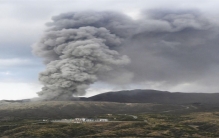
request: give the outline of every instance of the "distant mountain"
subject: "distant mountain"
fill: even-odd
[[[125,114],[148,113],[168,113],[172,112],[177,113],[200,112],[211,111],[219,111],[219,93],[184,93],[176,92],[174,93],[165,91],[149,90],[126,90],[122,91],[114,92],[109,92],[97,95],[87,98],[80,98],[80,100],[75,101],[71,100],[67,101],[36,101],[34,102],[29,99],[19,100],[4,100],[0,101],[0,122],[8,119],[9,118],[20,119],[35,118],[33,119],[54,118],[67,118],[84,117],[88,117],[100,115],[105,114]]]
[[[171,92],[166,91],[148,90],[143,90],[137,89],[135,90],[127,90],[115,92],[110,92],[104,93],[90,97],[86,98],[81,98],[82,101],[103,101],[112,102],[131,103],[149,103],[168,104],[190,104],[192,103],[197,104],[201,103],[206,104],[218,104],[219,102],[219,93],[191,93]]]
[[[0,102],[4,102],[15,103],[21,103],[30,102],[32,100],[28,99],[23,99],[21,100],[1,100]]]
[[[173,92],[164,91],[152,90],[145,90],[137,89],[135,90],[127,90],[111,92],[108,92],[100,94],[90,97],[86,98],[82,97],[79,99],[75,100],[75,98],[71,98],[73,99],[68,101],[98,101],[109,102],[130,103],[145,103],[166,104],[219,104],[219,93],[193,93]],[[31,100],[29,99],[24,99],[22,100],[1,100],[0,103],[22,103],[31,102]],[[51,100],[54,101],[60,101],[58,100]]]

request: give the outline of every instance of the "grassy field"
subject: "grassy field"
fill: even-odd
[[[158,137],[162,138],[177,137],[188,137],[192,138],[196,137],[198,138],[215,137],[219,137],[219,112],[198,112],[194,113],[184,114],[161,113],[163,114],[158,113],[150,114],[152,113],[144,114],[135,114],[138,118],[135,120],[127,115],[115,114],[107,114],[99,116],[92,116],[97,118],[102,117],[107,118],[111,120],[122,121],[120,122],[91,123],[84,123],[78,124],[70,123],[59,123],[43,122],[39,120],[20,120],[2,121],[0,125],[0,136],[15,138],[20,137],[61,137],[82,137],[80,138],[87,137]]]

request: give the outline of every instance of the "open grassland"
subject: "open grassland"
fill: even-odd
[[[195,112],[197,113],[179,114],[168,113],[163,113],[133,114],[138,117],[137,120],[133,120],[133,118],[127,117],[129,115],[113,114],[107,114],[93,117],[104,117],[112,120],[116,119],[116,121],[112,122],[96,123],[98,122],[90,123],[83,123],[79,124],[69,123],[58,123],[44,122],[37,120],[18,120],[2,121],[0,127],[0,136],[15,138],[20,137],[82,137],[80,138],[87,137],[158,137],[162,138],[177,137],[188,137],[192,138],[196,137],[198,138],[215,137],[219,137],[219,112]],[[115,122],[117,121],[122,121],[120,122]]]

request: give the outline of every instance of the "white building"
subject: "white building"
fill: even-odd
[[[99,119],[100,122],[107,122],[109,120],[107,119]]]
[[[75,121],[78,122],[85,122],[86,120],[86,118],[75,118]]]
[[[75,117],[74,122],[78,123],[76,122],[106,122],[110,120],[107,119],[94,119],[90,118],[92,119],[84,118],[76,118]]]

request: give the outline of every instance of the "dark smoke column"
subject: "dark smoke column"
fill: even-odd
[[[38,92],[39,100],[65,100],[72,99],[74,95],[84,95],[86,90],[89,86],[91,84],[97,81],[100,76],[102,78],[107,77],[106,73],[117,68],[121,68],[125,65],[129,63],[129,58],[124,55],[120,55],[115,49],[122,44],[123,40],[128,36],[129,32],[127,24],[129,20],[126,16],[115,13],[107,12],[82,12],[80,13],[72,13],[62,14],[53,18],[53,22],[48,24],[49,28],[46,32],[42,39],[33,46],[33,53],[38,56],[43,58],[47,68],[39,74],[39,80],[44,86],[40,92]]]

